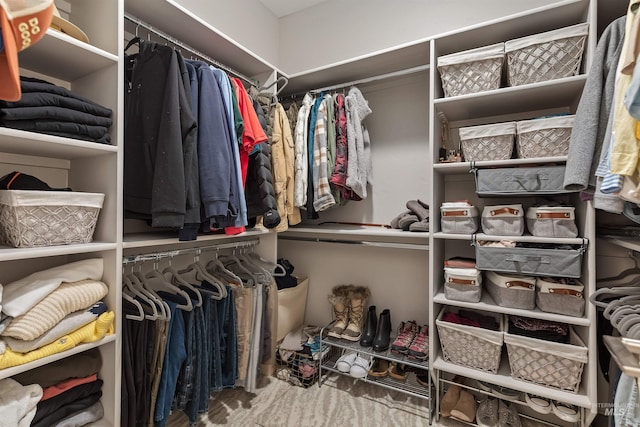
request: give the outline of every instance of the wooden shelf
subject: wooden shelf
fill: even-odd
[[[85,253],[90,253],[114,250],[117,248],[117,243],[99,242],[91,242],[93,243],[52,246],[28,248],[16,248],[4,246],[0,246],[0,261],[5,261],[40,258]]]
[[[429,233],[404,231],[396,229],[390,229],[382,227],[345,225],[335,224],[326,224],[324,225],[297,227],[292,227],[287,231],[279,235],[280,239],[288,240],[286,239],[332,243],[359,243],[371,246],[381,246],[390,247],[395,246],[399,248],[424,250],[428,250],[429,238]]]
[[[150,233],[141,233],[125,234],[123,245],[123,249],[148,248],[158,248],[178,245],[185,248],[193,246],[194,247],[203,246],[201,242],[222,243],[233,241],[238,241],[244,238],[257,237],[271,233],[265,230],[249,230],[245,232],[237,235],[216,234],[204,235],[198,235],[197,240],[187,241],[179,241],[176,232],[172,232],[160,233],[156,232]]]

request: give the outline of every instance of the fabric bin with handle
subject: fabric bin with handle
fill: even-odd
[[[495,271],[485,271],[486,281],[486,288],[496,304],[502,307],[531,310],[535,308],[535,288],[536,278],[531,276],[513,275],[509,275],[493,272]]]
[[[526,221],[528,230],[533,236],[540,237],[570,238],[574,238],[578,236],[578,232],[575,220],[575,208],[571,206],[533,206],[527,209],[526,216]]]
[[[583,369],[588,357],[588,349],[574,330],[570,327],[570,344],[559,343],[512,334],[505,331],[504,335],[512,378],[545,386],[575,393],[579,390]]]
[[[524,210],[521,204],[514,204],[510,205],[501,205],[485,206],[482,213],[481,222],[483,232],[488,235],[517,236],[521,236],[524,232]]]
[[[503,123],[491,124],[477,126],[463,127],[458,130],[463,154],[466,161],[508,160],[512,157],[514,142],[516,134],[516,122],[507,122]]]
[[[504,42],[438,57],[437,66],[440,73],[445,97],[462,95],[497,89],[500,87],[504,60]]]
[[[565,156],[568,154],[569,144],[575,115],[566,115],[564,116],[550,117],[516,122],[517,131],[516,142],[516,150],[518,158],[539,158],[561,156]]]
[[[471,368],[493,373],[497,373],[500,365],[503,344],[504,316],[494,313],[486,313],[486,315],[495,317],[500,327],[498,331],[494,331],[478,327],[449,322],[442,320],[445,310],[453,311],[455,309],[444,307],[436,320],[443,356],[446,361]]]
[[[585,303],[584,292],[584,286],[579,280],[570,278],[537,277],[536,282],[536,304],[541,311],[577,317],[582,317],[584,314]]]
[[[444,202],[441,206],[441,231],[445,233],[460,234],[468,234],[475,233],[478,228],[478,211],[476,207],[467,203],[457,202]]]
[[[444,267],[444,274],[445,281],[444,288],[445,297],[450,300],[469,302],[479,302],[482,295],[482,273],[474,268],[458,268]]]
[[[583,54],[585,40],[588,33],[588,23],[582,23],[576,25],[516,39],[510,40],[505,43],[505,52],[507,64],[507,76],[509,86],[515,86],[551,80],[578,75]]]
[[[277,341],[280,342],[289,333],[303,326],[306,307],[309,281],[309,278],[297,278],[297,285],[293,287],[281,289],[277,291],[278,299],[277,328]]]
[[[516,195],[525,196],[550,195],[572,192],[564,189],[564,183],[565,165],[557,165],[555,166],[527,167],[517,168],[481,168],[474,169],[476,182],[476,194],[481,197],[488,196],[512,196]]]
[[[478,242],[475,247],[476,257],[476,268],[483,270],[489,270],[507,273],[539,275],[544,276],[560,276],[577,278],[581,276],[582,257],[584,252],[584,245],[562,245],[556,248],[506,247],[484,247]],[[579,248],[572,247],[579,246]]]
[[[89,243],[93,240],[93,235],[105,195],[101,193],[89,193],[66,191],[12,190],[0,190],[0,243],[14,247],[31,247]]]

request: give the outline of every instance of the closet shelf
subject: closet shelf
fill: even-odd
[[[640,378],[640,360],[637,354],[632,353],[623,341],[627,339],[619,337],[607,336],[603,336],[603,340],[612,357],[622,372],[629,376]],[[635,340],[626,340],[629,341],[635,341],[635,346],[637,349],[640,342]]]
[[[560,79],[512,87],[506,87],[494,90],[477,93],[446,98],[434,99],[435,110],[444,114],[450,123],[471,118],[477,118],[507,115],[554,108],[565,108],[578,102],[586,80],[587,75],[579,75]]]
[[[604,238],[602,239],[612,244],[628,249],[635,251],[640,251],[640,242],[638,239],[626,238]]]
[[[529,235],[517,236],[509,236],[487,235],[483,233],[478,233],[473,235],[467,234],[456,234],[440,232],[434,233],[434,238],[438,239],[457,240],[469,240],[470,242],[475,238],[476,241],[502,241],[504,240],[527,243],[543,243],[566,244],[584,244],[588,242],[588,239],[584,238],[554,238],[538,237]]]
[[[503,160],[481,161],[472,162],[476,168],[503,167],[509,167],[520,166],[530,164],[565,163],[567,159],[567,156],[559,156],[555,157],[544,157],[538,158],[516,159]],[[445,175],[454,174],[458,174],[466,172],[471,172],[472,164],[471,162],[457,162],[455,163],[437,163],[433,165],[434,172]]]
[[[382,246],[424,250],[428,250],[429,237],[429,233],[404,231],[376,226],[369,226],[334,224],[325,224],[313,226],[292,227],[287,231],[279,235],[279,239],[285,240],[289,238],[293,240],[299,240],[315,242],[344,243],[362,244],[372,246]]]
[[[269,234],[270,232],[266,230],[255,229],[250,229],[243,233],[238,235],[215,234],[205,235],[198,235],[197,240],[189,241],[179,241],[176,232],[172,231],[164,232],[142,233],[124,234],[123,249],[148,248],[159,248],[168,246],[193,247],[203,246],[202,242],[217,243],[223,243],[237,241],[247,238]]]
[[[439,354],[432,364],[433,369],[439,370],[477,380],[517,390],[524,393],[528,393],[541,396],[575,405],[584,408],[591,408],[592,404],[585,390],[585,385],[581,384],[579,392],[577,394],[523,381],[513,379],[510,374],[510,368],[506,355],[504,356],[498,373],[496,374],[466,367],[445,361]]]
[[[110,145],[81,140],[19,130],[4,127],[0,127],[0,152],[25,155],[46,157],[71,160],[78,158],[94,157],[118,152],[118,147],[114,145]]]
[[[433,297],[433,302],[437,304],[473,309],[506,314],[511,315],[515,315],[545,320],[565,323],[578,326],[591,326],[591,321],[587,318],[580,318],[552,313],[544,312],[536,308],[532,310],[527,310],[504,307],[497,305],[491,297],[488,292],[484,291],[480,302],[472,303],[450,300],[445,297],[444,292],[440,291]]]
[[[116,67],[118,62],[118,56],[54,30],[48,29],[44,37],[30,48],[23,51],[19,54],[20,67],[44,74],[48,76],[67,81],[73,81],[110,66]]]
[[[92,343],[80,344],[69,350],[39,359],[32,362],[4,369],[0,369],[0,379],[8,378],[18,374],[65,358],[85,351],[111,343],[116,341],[116,335],[112,334],[105,337],[101,340]]]
[[[0,261],[5,261],[40,258],[85,253],[90,253],[114,250],[117,248],[117,243],[101,242],[91,242],[93,243],[52,246],[27,248],[16,248],[4,246],[0,246]]]

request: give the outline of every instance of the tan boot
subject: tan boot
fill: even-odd
[[[459,398],[454,408],[450,411],[450,416],[459,420],[464,421],[470,423],[474,422],[477,410],[477,403],[473,394],[468,391],[464,389],[460,389]]]
[[[351,341],[359,341],[361,336],[364,322],[364,313],[367,305],[367,301],[370,295],[370,290],[366,287],[354,287],[348,291],[348,297],[349,319],[348,324],[341,336],[344,339]]]
[[[331,303],[333,311],[333,315],[335,322],[328,330],[328,335],[337,338],[341,338],[341,336],[348,324],[348,311],[347,296],[349,289],[353,286],[349,285],[338,285],[333,288],[332,294],[328,296],[329,302]]]

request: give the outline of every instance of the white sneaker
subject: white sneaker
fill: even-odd
[[[355,351],[345,351],[335,363],[335,368],[344,373],[350,372],[352,366],[358,355]]]
[[[355,378],[365,378],[368,374],[368,373],[372,366],[373,360],[371,356],[364,356],[357,355],[349,371],[351,376]]]
[[[554,401],[552,403],[552,409],[553,413],[561,419],[568,422],[574,423],[580,421],[580,411],[576,406],[560,402]]]

